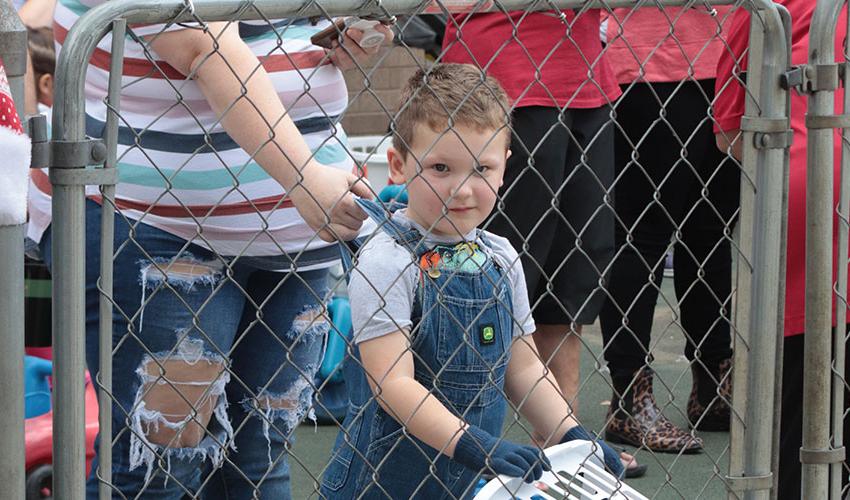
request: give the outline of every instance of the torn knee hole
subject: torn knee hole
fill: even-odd
[[[263,396],[255,399],[255,403],[258,408],[268,410],[297,410],[302,406],[299,401],[282,397]]]
[[[290,335],[294,337],[303,334],[317,336],[326,334],[330,326],[330,322],[323,306],[308,306],[294,318]]]
[[[141,429],[150,443],[171,448],[197,447],[206,433],[209,423],[225,387],[228,378],[222,361],[192,362],[182,359],[155,360],[149,357],[137,371],[143,381],[138,408],[138,416]]]
[[[214,284],[221,277],[222,264],[216,261],[208,262],[202,262],[190,257],[181,259],[167,260],[156,260],[153,264],[148,261],[142,261],[141,274],[141,279],[146,286],[153,286],[163,281],[183,287],[191,287],[197,284]]]

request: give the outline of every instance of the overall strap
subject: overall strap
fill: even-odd
[[[399,244],[415,255],[422,252],[418,247],[424,236],[417,230],[412,228],[407,228],[392,220],[392,213],[399,208],[404,208],[404,205],[397,203],[390,205],[385,205],[376,201],[357,198],[356,201],[372,220],[377,223],[379,228],[390,236]]]
[[[395,202],[388,208],[380,202],[359,198],[354,198],[357,203],[378,226],[382,230],[415,256],[422,249],[417,248],[424,237],[415,229],[406,228],[391,219],[392,211],[405,206]],[[353,267],[352,258],[368,240],[371,235],[366,235],[347,242],[339,242],[342,263],[346,278]]]

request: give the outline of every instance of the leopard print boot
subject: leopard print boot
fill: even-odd
[[[605,440],[612,442],[647,448],[655,452],[684,453],[699,453],[703,447],[703,442],[700,438],[685,430],[678,427],[664,416],[655,401],[652,388],[653,372],[649,367],[644,367],[637,375],[632,385],[621,400],[615,396],[609,409],[608,420],[605,431]]]
[[[731,377],[732,359],[728,358],[713,366],[703,367],[696,362],[691,365],[693,380],[693,384],[687,407],[688,419],[694,428],[701,431],[728,431],[730,427],[730,407],[732,386]]]

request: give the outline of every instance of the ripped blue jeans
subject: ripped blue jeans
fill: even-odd
[[[113,497],[170,499],[191,498],[290,498],[289,471],[286,454],[292,443],[294,426],[312,413],[313,378],[321,361],[328,325],[323,309],[328,287],[327,271],[277,272],[258,267],[257,259],[222,259],[205,249],[147,225],[135,222],[132,240],[126,219],[116,214],[114,270],[113,357]],[[100,206],[87,200],[86,325],[86,355],[89,369],[95,377],[98,370],[98,299]],[[96,458],[87,488],[87,498],[97,498]],[[50,231],[42,239],[41,248],[50,265]],[[318,263],[309,259],[310,252],[299,255],[298,266]]]

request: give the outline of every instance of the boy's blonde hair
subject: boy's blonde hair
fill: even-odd
[[[462,125],[480,130],[494,130],[506,133],[506,148],[510,141],[510,104],[507,95],[496,79],[474,66],[468,64],[442,63],[427,69],[420,69],[409,79],[402,92],[398,113],[394,121],[393,147],[405,158],[413,142],[415,125],[426,125],[435,131],[441,131],[451,125]]]

